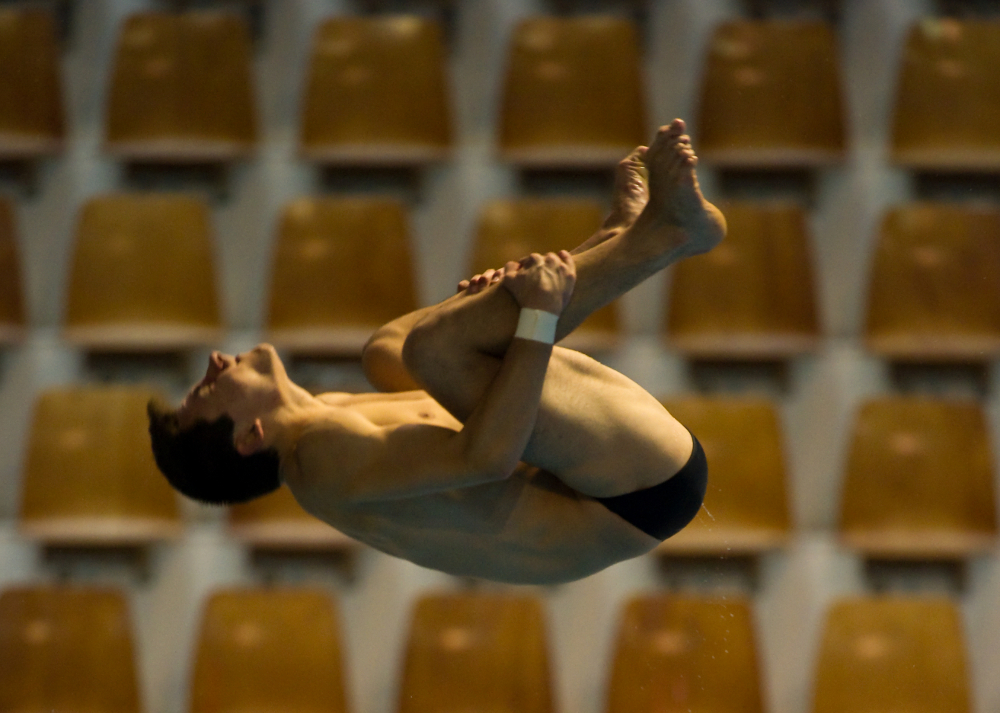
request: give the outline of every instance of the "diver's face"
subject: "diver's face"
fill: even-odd
[[[262,344],[247,352],[233,357],[214,350],[210,356],[206,375],[189,392],[182,403],[179,412],[181,428],[186,428],[198,420],[214,421],[223,415],[230,416],[235,421],[237,433],[257,419],[263,418],[281,403],[279,387],[288,377],[274,348],[268,344]]]

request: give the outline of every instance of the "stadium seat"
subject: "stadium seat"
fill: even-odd
[[[290,713],[344,713],[348,711],[344,660],[338,610],[329,594],[320,590],[292,588],[223,590],[212,593],[203,610],[191,691],[190,713],[236,713],[240,711],[286,711]]]
[[[354,540],[336,530],[304,510],[295,499],[288,487],[283,487],[273,493],[246,503],[230,506],[228,516],[229,532],[249,546],[273,550],[335,550],[350,549],[354,547]]]
[[[326,20],[316,32],[302,114],[301,151],[304,157],[324,164],[417,165],[448,158],[452,137],[446,53],[441,29],[435,21],[412,16],[391,15],[379,17],[339,17]]]
[[[501,109],[499,146],[502,159],[529,168],[595,168],[612,167],[637,146],[648,141],[648,133],[639,36],[635,25],[626,19],[612,16],[587,16],[574,18],[538,17],[522,20],[515,28],[509,51]]]
[[[965,644],[961,616],[955,604],[944,598],[873,597],[844,599],[835,603],[828,612],[816,676],[812,713],[868,713],[872,711],[906,711],[910,713],[971,713]]]
[[[708,253],[681,261],[674,267],[666,323],[670,347],[692,358],[749,359],[782,359],[813,351],[819,339],[819,323],[814,293],[813,271],[806,216],[802,207],[789,204],[758,204],[747,202],[734,202],[720,205],[728,223],[728,233],[724,241]]]
[[[1000,357],[1000,211],[994,207],[939,203],[920,203],[893,208],[883,218],[870,281],[866,333],[867,347],[882,357],[900,361],[937,361],[984,362]]]
[[[1000,121],[1000,21],[995,19],[926,18],[911,27],[901,59],[892,135],[891,157],[895,163],[915,170],[972,172],[981,171],[1000,172],[1000,136],[996,129]]]
[[[844,109],[842,105],[839,59],[834,27],[823,21],[797,20],[738,20],[718,25],[710,42],[702,83],[696,135],[699,157],[705,162],[723,167],[744,168],[811,168],[838,162],[843,159],[845,151]]]
[[[126,595],[119,590],[75,587],[15,587],[0,593],[0,694],[0,710],[13,712],[70,711],[98,711],[109,713],[140,713],[142,707],[139,692],[130,613]]]
[[[60,55],[54,20],[50,13],[35,8],[3,6],[0,10],[0,160],[23,160],[54,153],[61,149],[64,137],[64,123],[59,70]]]
[[[515,200],[499,200],[488,203],[480,212],[474,249],[466,277],[481,273],[486,269],[503,267],[509,260],[516,260],[533,252],[556,252],[562,249],[571,250],[591,236],[602,224],[604,211],[597,201],[586,199],[544,198],[526,198]],[[620,328],[616,303],[612,303],[591,315],[561,345],[585,351],[614,347]]]
[[[985,416],[977,402],[910,397],[895,397],[869,401],[861,407],[855,424],[841,504],[841,534],[845,544],[877,559],[959,559],[990,549],[996,542],[996,519],[993,480],[993,462]]]
[[[364,343],[373,332],[387,322],[416,309],[417,300],[411,253],[408,215],[401,202],[385,198],[342,197],[338,198],[302,198],[289,204],[282,215],[273,267],[269,315],[267,322],[268,339],[279,347],[299,352],[360,354]]]
[[[474,594],[443,594],[422,597],[414,609],[400,688],[398,713],[430,713],[441,711],[501,710],[522,713],[550,713],[554,712],[543,609],[540,601],[530,596]]]
[[[177,497],[155,465],[149,441],[146,404],[154,392],[143,387],[105,386],[52,389],[43,392],[36,400],[24,471],[19,528],[22,535],[53,545],[95,546],[139,546],[181,535]]]
[[[759,553],[784,546],[788,538],[790,527],[786,487],[787,480],[781,430],[775,408],[771,401],[761,398],[712,398],[691,397],[664,400],[664,407],[699,439],[710,465],[708,487],[703,509],[684,530],[663,542],[656,551],[666,555],[735,556]]]
[[[172,350],[214,344],[220,331],[214,272],[213,230],[207,205],[198,198],[178,194],[150,193],[107,195],[92,199],[81,209],[77,226],[75,252],[69,281],[64,334],[67,340],[87,348],[114,350]]]
[[[14,343],[20,341],[25,331],[25,312],[23,303],[20,259],[15,233],[14,206],[9,199],[0,196],[0,345]]]
[[[250,36],[244,19],[235,14],[202,11],[177,14],[151,12],[132,15],[123,22],[115,58],[107,111],[107,151],[128,161],[162,163],[221,163],[245,157],[252,152],[256,141],[256,123],[252,79]]]
[[[697,598],[667,594],[636,596],[625,607],[620,622],[609,684],[607,713],[655,713],[670,711],[711,711],[721,713],[759,713],[763,711],[751,604],[739,596]]]

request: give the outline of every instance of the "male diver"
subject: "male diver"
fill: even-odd
[[[445,573],[521,584],[551,584],[575,580],[648,552],[689,523],[701,507],[707,484],[707,464],[699,443],[654,397],[623,375],[578,352],[554,345],[592,313],[675,261],[710,250],[725,236],[725,218],[700,192],[695,171],[697,160],[681,119],[660,128],[649,148],[639,147],[617,166],[612,211],[599,232],[572,251],[531,255],[460,283],[457,295],[399,318],[376,331],[362,352],[366,378],[382,393],[313,395],[290,380],[274,348],[265,344],[237,357],[213,352],[204,378],[193,387],[177,410],[156,402],[149,404],[151,442],[158,466],[178,491],[197,500],[215,504],[242,502],[269,493],[284,483],[304,509],[338,530],[381,551]]]

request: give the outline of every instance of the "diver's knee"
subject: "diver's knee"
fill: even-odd
[[[402,359],[406,368],[415,374],[421,374],[439,365],[448,348],[444,336],[440,316],[432,312],[424,317],[412,327],[406,336],[402,346]]]

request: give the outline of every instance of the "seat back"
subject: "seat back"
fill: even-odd
[[[503,158],[527,166],[611,166],[648,139],[638,31],[634,24],[623,18],[608,15],[572,18],[536,17],[523,20],[515,27],[509,50],[501,109],[499,145]]]
[[[402,204],[392,199],[350,197],[346,198],[302,198],[288,205],[282,215],[273,267],[268,325],[274,341],[292,348],[320,347],[336,343],[336,332],[359,332],[358,349],[376,328],[417,308],[408,216]]]
[[[104,713],[141,713],[130,613],[126,596],[118,590],[68,587],[10,588],[0,595],[0,695],[0,711],[100,711]]]
[[[506,595],[450,594],[424,597],[415,606],[407,647],[397,713],[429,713],[446,710],[499,710],[523,713],[552,713],[553,708],[545,628],[541,603],[535,598]]]
[[[25,314],[22,293],[21,269],[15,232],[14,209],[12,202],[8,198],[0,197],[0,344],[16,339],[22,331],[25,324]]]
[[[887,597],[843,599],[835,603],[828,612],[816,677],[812,713],[867,713],[871,711],[906,711],[910,713],[971,713],[964,637],[959,612],[951,601],[941,598]]]
[[[20,526],[23,533],[55,543],[84,544],[135,544],[177,535],[180,525],[176,496],[155,465],[150,445],[146,404],[155,392],[142,387],[108,386],[51,389],[42,393],[36,401],[28,447],[20,511]]]
[[[892,157],[895,162],[915,169],[972,171],[1000,169],[1000,136],[995,128],[1000,124],[1000,76],[995,69],[1000,63],[1000,21],[992,19],[925,18],[911,27],[902,55],[892,132]]]
[[[764,398],[712,398],[691,397],[664,400],[664,407],[699,439],[709,464],[708,486],[703,508],[689,525],[661,545],[661,552],[682,551],[708,555],[730,556],[761,551],[783,545],[789,535],[790,523],[786,485],[787,480],[781,430],[773,403]]]
[[[216,335],[219,325],[214,269],[213,235],[207,206],[202,199],[180,194],[151,193],[106,195],[89,200],[82,209],[77,223],[76,242],[68,291],[65,322],[67,339],[91,346],[117,346],[137,349],[208,344]]]
[[[65,132],[59,73],[60,56],[53,16],[48,12],[34,8],[0,7],[0,159],[20,159],[55,152],[60,146]]]
[[[938,203],[922,203],[893,208],[883,218],[870,281],[866,333],[868,347],[877,354],[896,359],[979,361],[1000,356],[1000,210],[991,207]]]
[[[845,145],[844,110],[842,104],[839,59],[834,28],[826,22],[806,20],[737,20],[718,25],[711,40],[703,76],[697,124],[698,155],[705,161],[720,165],[758,167],[810,167],[836,162],[843,158]]]
[[[111,152],[136,160],[207,161],[233,159],[250,151],[257,137],[251,71],[251,42],[245,20],[237,14],[201,11],[176,14],[152,12],[130,15],[122,24],[117,47],[107,109],[107,143]]]
[[[875,556],[904,557],[959,557],[991,547],[995,540],[996,526],[992,455],[984,415],[976,402],[912,397],[895,397],[869,401],[861,407],[855,423],[841,506],[841,532],[848,543]]]
[[[728,221],[728,234],[722,243],[709,252],[677,263],[672,277],[666,325],[672,347],[692,356],[735,358],[766,358],[785,357],[813,350],[819,335],[819,323],[814,292],[813,268],[805,213],[800,206],[785,204],[760,205],[748,202],[730,202],[720,206]]]
[[[445,158],[452,138],[445,50],[441,27],[434,21],[414,16],[385,16],[381,17],[340,17],[328,19],[320,25],[315,35],[310,63],[309,77],[303,103],[301,137],[303,154],[310,158],[329,163],[418,163]]]
[[[762,706],[754,630],[750,604],[736,595],[724,598],[697,598],[673,595],[652,595],[632,598],[625,607],[619,627],[609,686],[607,713],[648,713],[695,710],[722,713],[762,713]]]
[[[316,589],[224,590],[213,593],[204,607],[191,689],[190,713],[236,713],[240,711],[279,711],[318,713],[344,713],[348,710],[341,633],[336,605],[327,593]]]
[[[508,261],[517,260],[533,252],[557,252],[563,249],[572,250],[600,228],[603,218],[603,209],[597,201],[585,199],[545,198],[527,198],[514,200],[496,200],[485,205],[480,213],[471,261],[468,271],[469,276],[481,273],[486,269],[503,267]],[[615,302],[595,312],[580,325],[578,331],[617,332],[620,326]]]

